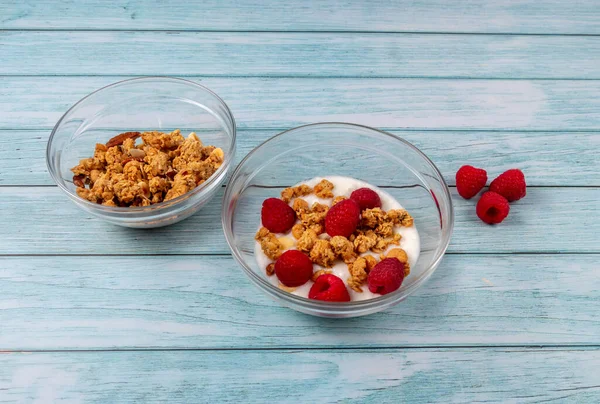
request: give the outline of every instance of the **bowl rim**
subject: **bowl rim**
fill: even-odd
[[[175,77],[163,76],[146,76],[129,78],[111,83],[93,91],[77,101],[62,115],[53,128],[48,140],[46,150],[46,163],[48,171],[53,180],[60,189],[73,199],[92,209],[103,211],[111,214],[127,216],[131,213],[146,213],[154,215],[159,211],[177,205],[202,192],[221,177],[223,172],[227,172],[229,167],[232,163],[236,146],[237,131],[235,119],[233,114],[226,102],[212,90],[205,86],[190,80]],[[51,158],[50,151],[53,139],[58,129],[68,114],[89,98],[105,90],[125,84],[135,84],[148,81],[157,82],[163,81],[176,83],[198,88],[212,95],[216,100],[222,104],[231,120],[232,125],[231,142],[228,150],[224,153],[225,157],[222,165],[203,183],[186,193],[170,200],[161,202],[147,206],[139,207],[113,207],[95,203],[82,198],[64,185],[62,179],[56,171],[52,169],[50,162]]]
[[[247,154],[236,167],[229,179],[222,202],[221,217],[222,225],[226,241],[234,258],[253,282],[262,290],[270,295],[281,299],[288,303],[301,306],[305,310],[325,311],[336,312],[340,314],[349,314],[358,310],[362,310],[368,313],[373,309],[386,308],[404,299],[413,293],[432,275],[447,251],[454,227],[454,208],[449,188],[441,172],[429,157],[407,140],[388,132],[361,124],[331,121],[306,124],[283,131],[262,142]],[[233,243],[233,236],[225,219],[227,217],[226,213],[232,201],[230,183],[237,178],[243,166],[255,153],[266,145],[291,132],[308,128],[321,126],[346,127],[371,131],[402,143],[417,153],[434,171],[440,181],[445,196],[448,203],[448,218],[446,226],[446,231],[438,248],[438,254],[428,268],[434,268],[425,272],[412,284],[404,290],[399,290],[375,298],[358,301],[344,302],[327,302],[301,297],[282,290],[272,284],[266,279],[247,266],[239,251]]]

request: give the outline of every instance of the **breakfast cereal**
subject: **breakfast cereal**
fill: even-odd
[[[147,206],[176,198],[190,191],[204,182],[217,171],[224,161],[224,153],[222,149],[211,146],[205,146],[193,131],[185,139],[178,130],[168,133],[155,131],[145,132],[125,132],[114,137],[105,144],[96,144],[93,157],[80,160],[78,165],[72,168],[74,185],[79,196],[89,201],[108,206]],[[142,138],[142,143],[136,144],[138,138]]]

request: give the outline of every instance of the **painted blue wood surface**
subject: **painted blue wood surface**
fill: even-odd
[[[0,347],[6,350],[54,350],[184,348],[208,349],[247,348],[255,349],[279,347],[300,348],[466,346],[547,345],[600,345],[600,324],[597,320],[600,285],[596,254],[524,254],[495,255],[454,254],[446,256],[430,281],[414,295],[390,310],[364,318],[337,320],[310,317],[279,306],[251,284],[230,256],[69,256],[13,257],[4,259],[0,277],[3,292],[0,301]]]
[[[596,403],[600,389],[597,372],[600,353],[597,348],[580,349],[572,348],[550,349],[521,348],[517,349],[451,349],[292,351],[285,350],[263,351],[208,351],[41,353],[18,352],[0,355],[0,386],[7,386],[0,402],[54,402],[60,400],[71,402],[119,402],[288,403],[338,403],[343,402],[376,403],[391,403],[540,402]]]
[[[451,185],[455,185],[455,171],[462,165],[467,163],[480,167],[494,167],[490,171],[490,177],[513,167],[518,167],[526,173],[528,185],[537,186],[587,186],[600,184],[600,172],[597,168],[598,154],[597,149],[600,149],[600,132],[567,132],[496,131],[492,132],[480,131],[391,130],[390,132],[411,142],[432,159],[445,177],[446,182]],[[51,130],[0,130],[0,185],[55,185],[47,172],[46,160],[46,144]],[[238,130],[238,138],[235,165],[254,148],[264,141],[277,134],[279,130]],[[560,152],[560,159],[555,155]]]
[[[0,28],[17,29],[83,29],[253,31],[334,31],[435,32],[562,34],[600,34],[599,11],[596,0],[565,1],[561,0],[512,0],[496,1],[476,0],[453,2],[442,0],[369,0],[345,0],[317,1],[293,0],[282,3],[276,0],[190,0],[183,2],[176,0],[130,0],[126,2],[108,3],[102,0],[86,0],[74,2],[67,0],[40,0],[36,1],[6,0],[0,3]]]
[[[220,218],[222,191],[197,214],[187,220],[169,227],[147,230],[137,230],[118,227],[96,219],[78,208],[56,187],[0,187],[0,210],[9,218],[0,229],[0,255],[88,254],[228,254],[230,250],[225,242]],[[454,230],[448,252],[456,253],[600,253],[599,235],[600,225],[595,214],[600,208],[600,188],[593,187],[579,188],[535,188],[531,187],[526,198],[512,205],[512,213],[501,226],[490,227],[479,220],[475,213],[475,201],[461,199],[452,188],[455,211]],[[239,226],[254,230],[260,222],[260,212],[253,217],[248,217],[246,222],[240,221]],[[267,189],[256,194],[257,202],[279,194],[279,190]]]
[[[404,77],[465,78],[513,78],[600,79],[600,37],[492,35],[406,34],[342,33],[333,35],[329,33],[249,33],[92,31],[86,32],[9,31],[0,33],[0,43],[4,59],[0,67],[0,74],[85,75],[176,75],[298,77]],[[573,61],[577,61],[577,69],[573,69]]]
[[[0,402],[166,401],[171,402],[345,402],[354,399],[360,402],[599,402],[599,263],[600,158],[600,8],[597,1],[524,0],[451,2],[434,0],[394,1],[268,2],[253,0],[82,2],[9,0],[0,2]],[[310,122],[342,120],[388,129],[414,143],[433,159],[452,186],[456,169],[465,162],[487,168],[491,176],[511,167],[524,169],[529,186],[527,198],[513,205],[510,217],[498,227],[485,226],[474,216],[474,202],[460,199],[452,187],[457,221],[449,253],[428,284],[396,308],[365,318],[336,321],[309,317],[278,306],[251,286],[229,254],[218,221],[221,194],[199,214],[173,227],[143,232],[112,227],[79,211],[52,185],[45,168],[45,146],[51,128],[70,105],[93,90],[126,77],[156,74],[184,76],[213,88],[231,105],[240,129],[237,160],[278,131]]]
[[[358,78],[254,78],[190,77],[217,92],[230,105],[239,129],[255,128],[288,129],[303,124],[326,121],[338,121],[358,123],[383,129],[426,129],[571,131],[600,130],[600,80],[509,80]],[[125,77],[11,77],[0,77],[0,117],[0,129],[30,129],[51,128],[71,105],[89,93]]]

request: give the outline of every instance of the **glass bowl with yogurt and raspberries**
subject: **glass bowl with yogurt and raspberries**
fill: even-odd
[[[232,174],[223,199],[222,219],[225,236],[234,257],[250,280],[264,292],[283,305],[307,314],[325,317],[354,317],[378,312],[399,303],[421,286],[437,268],[448,246],[453,226],[453,208],[447,185],[437,167],[416,147],[397,136],[365,126],[343,123],[318,123],[299,127],[274,136],[248,154]]]

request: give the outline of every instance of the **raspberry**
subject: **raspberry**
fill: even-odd
[[[483,221],[488,224],[496,224],[501,222],[508,216],[510,208],[507,200],[501,195],[492,191],[488,191],[483,194],[477,204],[476,209],[477,216]]]
[[[313,265],[308,256],[297,250],[288,250],[281,255],[279,259],[275,263],[275,272],[280,282],[286,286],[293,287],[299,286],[304,284],[312,277],[313,271]]]
[[[377,293],[383,295],[390,293],[400,288],[404,278],[404,269],[405,265],[396,258],[386,258],[381,261],[370,271],[367,279],[369,290],[373,293]]]
[[[350,198],[351,199],[358,203],[360,210],[371,209],[382,206],[380,197],[376,192],[369,188],[359,188],[351,193]]]
[[[350,301],[350,297],[343,280],[333,274],[323,274],[318,277],[309,292],[308,297],[311,299],[335,302],[345,302]]]
[[[262,203],[261,217],[263,226],[273,233],[284,233],[290,230],[293,226],[296,220],[296,213],[291,207],[281,200],[276,198],[268,198]]]
[[[358,204],[352,199],[346,199],[332,206],[327,213],[325,219],[325,227],[326,231],[331,237],[338,236],[343,236],[347,238],[355,232],[360,220],[360,209]]]
[[[526,186],[524,174],[520,169],[510,169],[503,173],[491,182],[489,190],[497,193],[505,197],[510,202],[516,201],[526,196]]]
[[[459,195],[468,200],[478,194],[485,185],[487,181],[487,175],[486,171],[469,165],[464,165],[456,172],[456,184]]]

